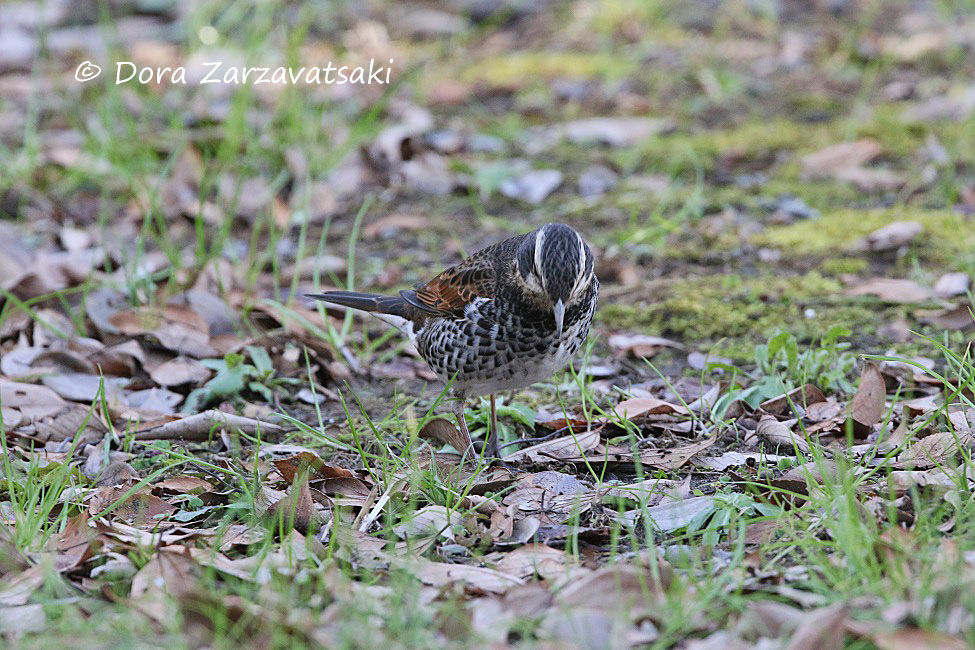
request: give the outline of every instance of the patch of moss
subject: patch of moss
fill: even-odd
[[[956,257],[972,251],[975,247],[975,224],[971,218],[949,210],[926,210],[908,206],[899,206],[885,210],[862,210],[844,209],[827,213],[816,219],[805,220],[786,226],[769,228],[753,237],[752,242],[757,245],[776,247],[797,255],[826,255],[849,250],[860,239],[871,232],[894,221],[912,221],[920,223],[925,228],[912,244],[920,259],[930,262],[948,264]]]
[[[733,154],[741,159],[755,159],[770,155],[780,150],[813,149],[833,143],[835,127],[829,124],[803,125],[786,119],[777,119],[771,122],[756,121],[746,123],[736,128],[689,133],[680,133],[648,139],[641,147],[644,165],[652,171],[712,170],[717,156]]]
[[[677,281],[648,304],[611,304],[602,306],[598,312],[600,321],[611,327],[625,329],[638,329],[688,342],[698,349],[720,342],[721,354],[737,360],[750,360],[755,343],[765,342],[774,331],[787,330],[804,342],[817,341],[833,325],[843,325],[856,332],[858,337],[870,337],[875,333],[877,326],[900,314],[901,307],[884,307],[890,314],[878,313],[878,306],[843,298],[841,284],[815,271],[803,275],[746,277],[732,274]]]
[[[635,70],[635,65],[606,53],[596,52],[535,51],[531,52],[514,52],[506,55],[492,56],[473,62],[460,71],[460,77],[463,81],[504,88],[521,88],[530,80],[563,78],[584,79],[620,79]]]
[[[834,257],[823,260],[818,268],[827,276],[837,276],[845,274],[860,274],[865,272],[869,267],[869,262],[865,259],[861,257]]]

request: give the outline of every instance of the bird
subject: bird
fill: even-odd
[[[464,404],[469,397],[490,396],[491,414],[490,427],[484,451],[488,458],[499,459],[496,395],[500,391],[517,390],[548,379],[570,362],[588,336],[597,306],[599,287],[592,251],[579,233],[569,225],[552,223],[488,246],[413,288],[392,296],[350,291],[328,291],[306,297],[369,313],[402,331],[414,344],[418,352],[439,379],[450,385],[458,427],[468,449],[458,451],[465,455],[473,446],[464,416]]]

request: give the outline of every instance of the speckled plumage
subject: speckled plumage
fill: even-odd
[[[420,354],[443,381],[453,380],[452,389],[459,398],[491,394],[504,390],[515,390],[547,379],[570,361],[587,337],[596,308],[599,285],[593,271],[593,255],[577,232],[563,224],[548,224],[535,231],[506,240],[482,250],[446,270],[427,283],[393,297],[351,292],[327,292],[313,297],[344,306],[368,311],[399,328],[413,340]]]

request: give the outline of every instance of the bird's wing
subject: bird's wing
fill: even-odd
[[[412,292],[403,292],[404,299],[422,310],[443,315],[461,315],[468,304],[478,297],[493,299],[495,290],[496,278],[494,267],[494,247],[489,247],[445,270],[430,281]]]

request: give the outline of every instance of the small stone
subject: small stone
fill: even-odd
[[[594,165],[583,171],[578,180],[578,186],[580,195],[585,198],[595,198],[604,194],[615,186],[618,181],[618,175],[611,169],[602,165]]]
[[[970,278],[965,272],[953,272],[942,275],[938,280],[934,286],[934,291],[936,295],[942,298],[946,298],[966,294],[970,285]]]
[[[556,189],[562,184],[563,176],[558,170],[546,169],[542,170],[531,170],[519,176],[506,179],[500,187],[501,193],[510,198],[519,199],[534,204],[539,204]]]

